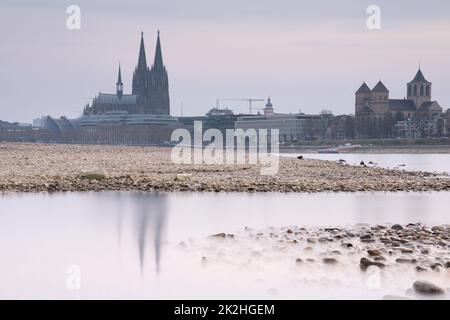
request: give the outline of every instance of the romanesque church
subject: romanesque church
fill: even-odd
[[[425,79],[420,67],[413,80],[407,84],[405,99],[390,99],[389,95],[389,91],[384,84],[380,81],[371,90],[364,81],[355,94],[355,108],[356,132],[357,138],[366,139],[390,138],[400,135],[393,130],[400,130],[405,132],[399,136],[404,135],[411,138],[429,137],[439,133],[439,120],[442,114],[442,109],[436,101],[432,101],[431,89],[433,84]]]

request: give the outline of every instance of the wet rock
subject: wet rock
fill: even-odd
[[[373,258],[375,259],[373,260],[378,261],[386,261],[386,258],[382,256],[377,256]]]
[[[342,243],[341,246],[345,248],[352,248],[353,246],[353,244],[351,243]]]
[[[293,230],[291,229],[289,229],[285,232],[288,234],[292,234],[293,232]]]
[[[391,228],[391,229],[396,230],[403,230],[403,227],[399,224],[394,224]]]
[[[323,263],[328,264],[337,264],[338,262],[339,261],[335,258],[330,257],[326,257],[322,259]]]
[[[369,267],[372,266],[376,266],[380,268],[384,268],[385,266],[385,264],[378,262],[372,261],[368,259],[363,257],[360,261],[360,266],[361,270],[365,270]]]
[[[209,237],[218,238],[225,238],[226,236],[226,234],[224,233],[217,233],[219,234],[214,234]]]
[[[446,292],[445,288],[440,287],[435,284],[431,282],[425,281],[415,281],[413,285],[414,290],[419,293],[423,294],[438,295],[445,294]]]
[[[367,250],[367,253],[371,256],[379,256],[381,255],[381,251],[377,249],[371,249]]]
[[[301,263],[304,261],[300,258],[297,258],[296,261],[297,264]]]
[[[422,249],[421,251],[421,255],[422,254],[428,255],[430,252],[430,250],[428,249]]]
[[[416,267],[416,271],[421,272],[428,271],[428,269],[424,266],[419,265],[417,266]]]
[[[435,271],[440,271],[443,267],[443,265],[439,263],[435,263],[431,265],[430,268]]]
[[[402,258],[398,258],[394,261],[397,263],[404,264],[412,264],[417,262],[417,260],[416,259]]]
[[[447,261],[445,265],[446,268],[450,268],[450,261]]]
[[[83,171],[80,175],[81,180],[82,179],[91,180],[102,180],[106,178],[106,173],[104,170],[100,169],[97,169],[93,170]]]

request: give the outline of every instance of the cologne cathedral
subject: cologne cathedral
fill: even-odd
[[[91,106],[87,105],[84,109],[84,115],[98,115],[110,113],[144,114],[157,115],[170,115],[170,104],[169,93],[168,76],[166,68],[163,63],[160,36],[158,31],[154,61],[150,68],[147,64],[143,33],[141,33],[141,37],[138,62],[133,74],[132,87],[132,94],[124,94],[121,76],[121,69],[119,64],[118,77],[116,87],[116,93],[104,93],[100,92],[94,99]]]

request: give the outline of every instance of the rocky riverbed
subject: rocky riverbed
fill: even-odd
[[[190,239],[179,244],[180,251],[197,257],[199,263],[207,269],[214,269],[224,265],[236,271],[248,270],[250,274],[260,273],[266,276],[275,271],[282,279],[297,283],[301,286],[313,284],[326,284],[330,291],[330,285],[351,288],[359,285],[362,297],[365,291],[380,292],[379,298],[391,299],[410,298],[450,298],[448,287],[450,287],[450,225],[428,227],[418,223],[406,225],[382,225],[370,226],[364,224],[346,227],[316,228],[306,228],[294,226],[256,230],[250,228],[234,233],[221,233],[212,235],[204,239],[194,240]]]
[[[362,166],[353,166],[327,161],[304,159],[280,158],[278,175],[264,176],[260,174],[261,165],[177,165],[171,162],[171,148],[117,146],[32,144],[20,143],[0,143],[0,191],[31,192],[126,190],[147,191],[200,191],[223,192],[305,192],[342,191],[346,192],[367,191],[437,191],[450,190],[450,178],[440,177],[431,173],[417,172],[407,172]]]

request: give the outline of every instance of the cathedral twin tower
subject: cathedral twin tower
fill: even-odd
[[[162,52],[161,48],[160,35],[158,31],[154,62],[150,69],[147,65],[143,33],[141,33],[141,38],[138,63],[133,74],[132,87],[132,94],[140,97],[143,103],[142,113],[160,115],[170,115],[170,104],[168,82],[168,76],[166,68],[163,63]]]
[[[94,99],[91,106],[87,105],[84,110],[84,115],[97,115],[120,112],[125,112],[131,114],[170,115],[170,105],[168,76],[166,68],[163,63],[160,36],[158,32],[154,61],[150,68],[147,64],[143,34],[142,32],[141,35],[138,63],[133,73],[132,86],[132,94],[123,94],[123,85],[121,77],[121,69],[119,65],[118,79],[116,85],[116,94],[106,93],[100,93]]]

